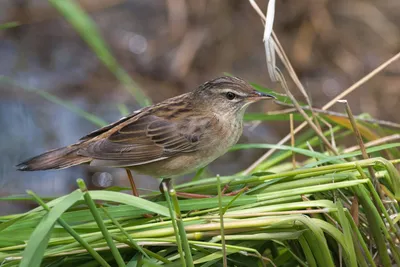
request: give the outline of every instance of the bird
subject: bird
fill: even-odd
[[[117,121],[88,134],[75,143],[68,146],[48,151],[25,161],[16,166],[19,171],[33,171],[68,168],[76,165],[87,164],[93,166],[125,168],[131,184],[133,194],[138,196],[136,188],[130,171],[168,180],[197,170],[204,167],[227,152],[237,142],[243,131],[243,119],[246,108],[252,103],[267,99],[276,99],[273,95],[257,91],[248,83],[239,77],[223,76],[209,81],[199,86],[193,91],[168,99],[156,104],[140,109]]]

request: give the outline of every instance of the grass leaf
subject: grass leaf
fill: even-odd
[[[120,82],[124,84],[129,91],[142,106],[148,106],[151,102],[139,88],[137,84],[133,81],[129,75],[118,63],[103,40],[94,22],[75,1],[53,0],[48,0],[64,17],[75,29],[95,53],[105,66],[118,78]]]
[[[76,190],[67,196],[60,202],[48,213],[44,216],[42,220],[33,232],[22,255],[22,259],[19,267],[33,267],[40,266],[47,245],[50,238],[51,232],[56,222],[64,212],[72,206],[79,200],[82,198],[82,194],[80,190]]]

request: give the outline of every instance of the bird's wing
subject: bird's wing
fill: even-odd
[[[201,126],[197,121],[196,127],[190,127],[191,124],[186,120],[167,119],[150,113],[151,114],[142,115],[105,138],[91,142],[79,151],[80,155],[88,156],[102,163],[99,165],[118,166],[133,166],[163,160],[179,153],[187,153],[196,151],[203,132]],[[203,118],[200,122],[205,127],[213,118]]]
[[[80,141],[85,141],[100,135],[123,123],[139,115],[145,109],[140,109],[125,117],[123,117],[117,121],[91,132],[85,136],[84,135],[81,139],[80,137]]]

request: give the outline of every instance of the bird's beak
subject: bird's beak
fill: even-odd
[[[263,100],[270,99],[276,100],[276,97],[272,95],[264,93],[254,90],[250,95],[249,98],[250,99],[253,101]]]

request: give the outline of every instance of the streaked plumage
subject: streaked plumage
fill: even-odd
[[[260,99],[273,97],[256,92],[251,86],[241,79],[233,77],[220,77],[202,85],[194,91],[164,101],[137,111],[128,116],[114,123],[90,133],[82,138],[76,144],[44,153],[18,165],[19,170],[26,171],[67,168],[78,164],[87,163],[94,166],[122,167],[132,169],[142,173],[157,177],[171,177],[188,173],[206,165],[225,153],[230,147],[236,143],[242,133],[242,122],[245,109],[247,105]]]

